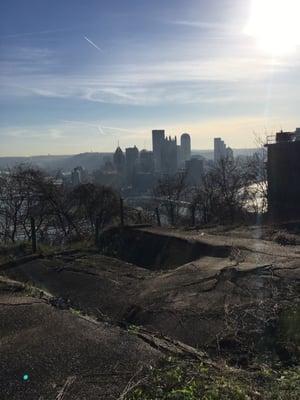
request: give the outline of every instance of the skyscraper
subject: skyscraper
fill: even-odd
[[[142,150],[140,153],[140,171],[144,173],[153,173],[154,171],[154,160],[153,153],[152,151]]]
[[[191,159],[191,139],[189,134],[185,133],[181,135],[181,162],[185,163],[187,161]]]
[[[214,162],[216,163],[220,161],[221,159],[225,159],[227,156],[226,146],[224,142],[221,138],[215,138],[214,141]]]
[[[185,162],[186,178],[187,183],[191,185],[198,185],[201,183],[204,169],[204,163],[203,158],[197,157],[193,157]]]
[[[132,184],[137,169],[137,165],[139,157],[139,152],[138,148],[135,146],[130,148],[126,148],[126,170],[127,182],[128,184]]]
[[[113,156],[113,159],[114,165],[118,173],[121,174],[124,172],[125,168],[125,156],[123,152],[119,146],[118,146]]]
[[[161,171],[162,163],[162,153],[164,145],[165,137],[165,131],[163,130],[153,130],[152,133],[152,146],[154,159],[155,169],[156,173]]]
[[[172,175],[176,173],[178,169],[178,156],[177,141],[176,136],[173,140],[170,136],[165,138],[162,149],[161,167],[161,171],[165,174]]]

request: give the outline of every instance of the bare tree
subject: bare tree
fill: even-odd
[[[176,225],[179,219],[181,206],[180,203],[185,200],[186,191],[187,187],[186,180],[186,173],[180,172],[172,176],[168,175],[161,179],[159,181],[153,192],[156,202],[159,206],[163,208],[166,214],[171,225]]]
[[[80,185],[71,191],[69,195],[70,201],[72,205],[73,215],[79,222],[85,223],[90,231],[94,231],[96,220],[97,217],[101,228],[110,223],[119,211],[119,203],[117,194],[109,187],[88,183],[86,184]]]
[[[30,225],[30,217],[34,217],[36,222],[37,236],[42,237],[50,231],[54,234],[58,235],[61,231],[65,237],[73,230],[78,231],[70,213],[70,209],[64,189],[56,185],[54,181],[43,174],[40,170],[25,165],[21,165],[7,171],[1,177],[1,184],[0,221],[3,231],[3,239],[12,241],[21,240],[27,237],[29,239],[31,234]]]
[[[15,243],[19,233],[19,228],[23,221],[23,216],[25,205],[27,191],[26,184],[23,180],[19,172],[20,168],[16,168],[7,171],[1,178],[1,193],[0,206],[1,224],[3,228],[4,241],[10,240]]]
[[[265,149],[261,149],[247,160],[246,168],[247,168],[252,177],[252,185],[249,187],[248,194],[249,199],[248,204],[248,210],[257,214],[263,213],[267,211],[267,203],[268,191],[267,180],[266,157],[266,153]]]
[[[213,177],[211,173],[202,173],[201,185],[193,188],[192,195],[192,203],[195,210],[196,215],[202,224],[207,224],[217,220],[218,210],[219,205],[218,194],[215,186],[213,182]]]
[[[202,177],[202,184],[196,189],[193,200],[194,204],[202,223],[208,223],[212,222],[223,223],[232,223],[238,219],[242,219],[245,214],[245,206],[249,198],[249,188],[256,180],[256,171],[251,170],[248,165],[240,160],[231,158],[223,158],[209,170],[204,173]]]

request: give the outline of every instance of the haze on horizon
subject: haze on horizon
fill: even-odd
[[[214,136],[222,136],[231,147],[254,147],[254,130],[257,134],[272,133],[280,129],[293,130],[300,125],[298,108],[300,103],[300,30],[298,20],[300,9],[298,0],[167,0],[114,0],[108,1],[86,0],[1,0],[0,9],[0,156],[50,154],[71,154],[89,151],[113,151],[119,141],[122,148],[135,144],[140,148],[151,148],[151,130],[162,128],[172,135],[190,132],[193,148],[211,149]]]

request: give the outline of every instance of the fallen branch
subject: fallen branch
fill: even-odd
[[[64,397],[67,392],[72,384],[75,382],[76,378],[76,376],[71,376],[67,378],[62,388],[57,395],[55,400],[63,400]]]

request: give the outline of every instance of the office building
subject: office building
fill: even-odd
[[[221,138],[215,138],[214,141],[214,162],[216,163],[226,158],[227,154],[226,150],[226,146],[224,142]]]
[[[176,173],[178,169],[178,156],[177,141],[176,136],[173,140],[170,136],[165,138],[162,148],[161,169],[162,174],[172,175]]]
[[[154,173],[155,166],[154,165],[154,158],[153,153],[152,151],[148,151],[144,149],[140,153],[140,172],[145,173]]]
[[[163,130],[153,130],[152,133],[152,147],[154,160],[155,170],[156,172],[160,172],[162,168],[162,153],[164,145],[165,139],[165,131]]]
[[[204,170],[204,161],[202,157],[192,157],[191,159],[186,161],[185,163],[186,177],[186,181],[189,185],[196,186],[200,185],[201,183]]]
[[[134,176],[137,171],[138,162],[139,158],[139,151],[136,146],[130,148],[126,148],[125,155],[126,153],[126,172],[127,184],[132,185],[134,178]]]
[[[123,174],[125,170],[125,166],[126,162],[125,156],[123,152],[119,146],[118,146],[113,156],[113,161],[115,169],[119,174]]]
[[[297,128],[295,132],[277,132],[275,140],[269,140],[266,145],[268,153],[267,164],[268,194],[268,214],[274,219],[298,219],[300,216],[300,187],[299,183],[300,167],[300,128]]]
[[[191,139],[189,134],[185,133],[181,135],[180,152],[180,161],[183,163],[191,159]]]

